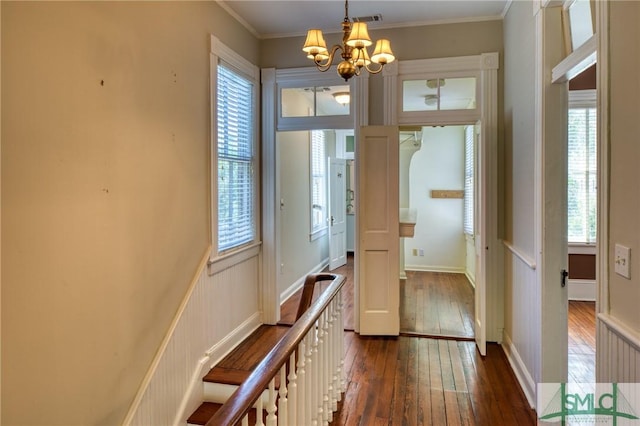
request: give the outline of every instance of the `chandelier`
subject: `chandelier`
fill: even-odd
[[[370,58],[366,48],[372,45],[366,22],[357,22],[351,23],[348,16],[348,0],[345,0],[345,17],[342,23],[342,30],[343,34],[342,45],[334,45],[328,51],[321,29],[309,29],[303,49],[309,59],[313,60],[319,71],[324,72],[330,68],[337,52],[341,51],[342,60],[337,67],[338,74],[347,81],[355,75],[360,75],[363,68],[372,74],[379,73],[385,65],[394,61],[395,57],[392,53],[389,40],[381,39],[377,41],[373,53]]]

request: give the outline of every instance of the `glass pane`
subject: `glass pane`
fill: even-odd
[[[350,135],[347,135],[346,138],[346,146],[345,151],[349,153],[354,153],[355,151],[355,143],[354,136]]]
[[[437,79],[431,80],[407,80],[403,81],[403,111],[434,111],[438,110],[438,88]]]
[[[466,78],[448,78],[444,80],[444,84],[440,84],[440,110],[455,110],[476,109],[476,77],[468,77]]]
[[[349,115],[350,111],[350,91],[348,85],[343,85],[339,86],[333,86],[320,88],[316,88],[317,104],[317,116]]]
[[[314,110],[315,101],[314,98],[314,87],[307,87],[305,88],[283,88],[281,92],[281,111],[282,117],[307,117],[315,115]]]
[[[403,81],[403,111],[426,111],[449,110],[463,110],[476,108],[476,77],[464,77],[462,78],[438,78],[422,80],[407,80]]]
[[[593,34],[593,30],[590,1],[588,0],[576,0],[571,6],[568,11],[570,24],[571,34],[572,50],[575,50],[586,42]]]
[[[350,111],[350,92],[348,84],[338,86],[324,86],[293,88],[283,88],[281,91],[281,104],[282,117],[303,117],[324,116],[349,115]]]

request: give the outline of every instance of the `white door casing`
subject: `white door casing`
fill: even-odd
[[[331,271],[346,264],[347,259],[346,240],[346,159],[330,158],[328,159],[329,215],[329,270]]]
[[[356,151],[356,162],[358,166],[358,227],[356,237],[359,243],[357,249],[359,292],[359,325],[360,335],[399,335],[399,242],[399,130],[397,126],[367,126],[360,129],[359,139]]]

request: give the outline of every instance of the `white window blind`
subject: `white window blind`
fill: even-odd
[[[254,115],[253,82],[221,63],[217,66],[217,134],[218,228],[218,251],[221,252],[250,242],[255,239],[256,228],[254,211],[255,207],[254,150]]]
[[[321,130],[311,130],[310,158],[311,186],[310,190],[311,194],[311,234],[318,232],[326,227],[327,208],[326,191],[326,167],[325,144],[325,132]]]
[[[573,243],[596,243],[596,214],[597,192],[596,181],[597,177],[596,140],[597,125],[595,108],[570,108],[568,118],[568,242]]]
[[[474,187],[474,162],[475,158],[474,139],[474,126],[467,126],[465,129],[465,167],[464,190],[464,205],[463,228],[464,233],[470,235],[474,235],[474,204],[475,200]]]

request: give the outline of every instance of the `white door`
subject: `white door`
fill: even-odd
[[[487,255],[485,247],[488,247],[485,213],[487,210],[487,197],[482,188],[487,188],[487,170],[488,155],[486,147],[483,144],[481,138],[481,124],[479,120],[474,127],[475,149],[476,154],[475,159],[475,172],[474,181],[475,191],[474,204],[475,256],[475,308],[474,333],[478,349],[482,356],[486,355],[486,291]]]
[[[358,204],[356,208],[358,225],[356,234],[359,296],[359,325],[360,335],[399,335],[399,329],[399,231],[399,129],[395,126],[368,126],[361,128],[356,149],[356,161],[358,172],[357,186]]]
[[[346,244],[346,159],[329,158],[329,175],[328,183],[329,189],[329,243],[330,255],[329,270],[333,270],[346,264],[347,255]]]

